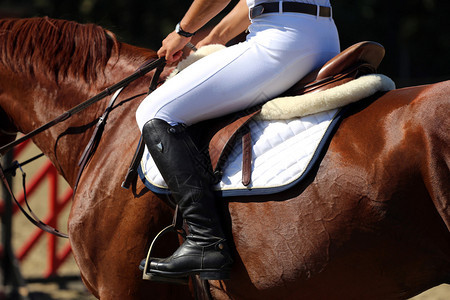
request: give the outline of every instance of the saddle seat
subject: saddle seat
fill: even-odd
[[[329,61],[324,65],[308,74],[280,96],[295,96],[322,91],[344,84],[361,76],[375,73],[383,58],[385,53],[384,47],[378,43],[369,41],[364,41],[353,45],[340,53]],[[261,111],[261,105],[245,111],[236,113],[219,119],[219,125],[215,124],[216,132],[211,139],[209,146],[209,150],[212,166],[215,173],[219,179],[221,175],[221,170],[237,138],[241,136],[243,148],[242,182],[246,186],[250,183],[251,173],[251,154],[252,154],[250,133],[246,128],[246,124]]]
[[[383,46],[378,43],[369,41],[365,41],[352,45],[330,60],[323,66],[311,72],[301,79],[296,84],[283,94],[283,96],[290,96],[299,95],[311,92],[319,92],[345,83],[364,75],[375,73],[385,54],[385,50]]]

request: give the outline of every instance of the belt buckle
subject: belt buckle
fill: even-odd
[[[253,19],[263,14],[264,10],[264,6],[262,5],[258,5],[253,7],[250,9],[250,18]]]

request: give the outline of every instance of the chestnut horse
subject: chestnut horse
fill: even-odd
[[[219,299],[405,299],[441,283],[450,283],[450,120],[450,81],[436,84],[395,90],[353,109],[342,122],[320,164],[306,183],[274,195],[229,199],[224,205],[229,234],[233,242],[235,263],[230,281],[208,283],[212,296]],[[187,287],[143,281],[137,266],[146,253],[150,241],[158,231],[171,222],[172,209],[138,181],[130,191],[120,186],[139,139],[139,132],[134,119],[135,110],[144,96],[131,98],[147,91],[150,74],[126,87],[110,115],[101,141],[94,156],[83,173],[74,199],[68,224],[68,231],[74,255],[85,284],[96,297],[104,299],[185,299],[192,296]],[[129,75],[147,59],[156,56],[154,52],[118,42],[111,33],[95,25],[82,25],[67,21],[36,18],[32,19],[0,20],[0,108],[8,118],[1,117],[1,142],[12,139],[5,132],[29,132]],[[34,142],[50,159],[72,187],[78,170],[77,163],[97,121],[109,100],[104,100],[33,138]]]

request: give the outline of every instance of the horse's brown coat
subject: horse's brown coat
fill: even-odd
[[[432,85],[390,91],[363,110],[355,112],[343,121],[309,185],[300,185],[280,194],[270,196],[233,199],[227,206],[229,214],[226,220],[236,248],[232,281],[211,283],[213,295],[218,298],[247,299],[396,299],[409,297],[440,283],[450,283],[450,235],[449,230],[450,158],[449,107],[450,81]],[[144,282],[137,266],[145,254],[150,239],[171,220],[171,211],[163,201],[145,189],[139,180],[130,192],[119,187],[138,141],[139,132],[134,119],[134,113],[141,98],[117,106],[110,115],[103,137],[93,158],[83,173],[72,207],[68,228],[73,251],[84,281],[93,294],[104,299],[186,299],[190,294],[185,287]],[[116,42],[112,36],[99,27],[47,19],[0,21],[0,106],[13,122],[18,131],[26,133],[130,74],[149,57],[154,56],[153,52]],[[37,136],[34,141],[73,186],[78,169],[77,162],[92,130],[91,124],[100,116],[108,100],[103,100],[69,120]],[[76,53],[58,53],[63,59],[51,67],[56,76],[40,71],[47,51],[54,51],[49,39],[35,39],[46,34],[59,33],[58,44],[63,45],[78,38],[77,47],[100,46],[94,36],[106,38],[107,59],[100,59],[95,68],[96,77],[89,75],[91,68],[82,67]],[[146,90],[150,79],[150,74],[126,89],[120,101]],[[39,34],[20,35],[13,31],[31,27],[32,23],[39,24]],[[12,46],[21,48],[22,58],[10,56]],[[29,63],[29,68],[14,68],[20,59]],[[167,242],[167,248],[176,246],[173,239]],[[26,50],[30,44],[35,49],[32,55]],[[94,55],[87,59],[97,62]],[[68,63],[67,69],[58,66]]]

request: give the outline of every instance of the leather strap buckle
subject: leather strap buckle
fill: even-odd
[[[258,5],[253,7],[252,7],[249,14],[251,19],[253,19],[263,14],[264,10],[264,6],[260,5]]]

